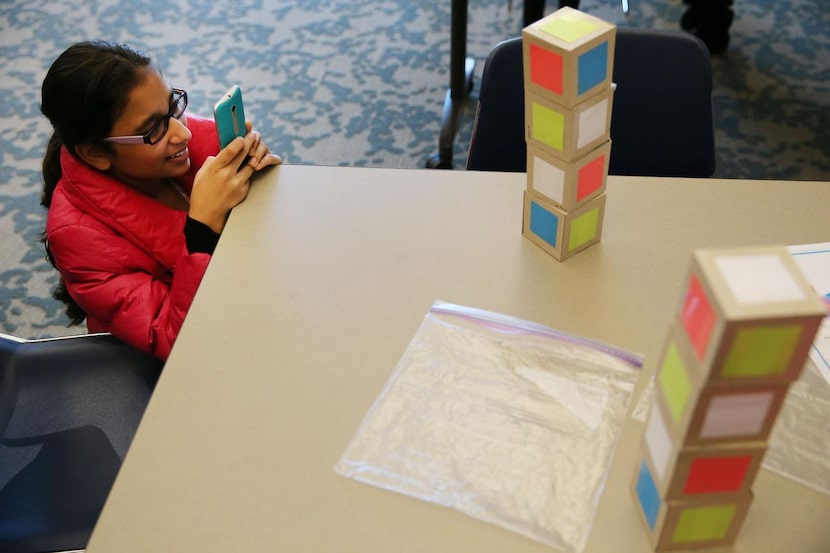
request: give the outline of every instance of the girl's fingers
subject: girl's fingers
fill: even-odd
[[[249,164],[247,163],[240,167],[237,173],[236,177],[244,181],[244,182],[248,182],[252,176],[254,172],[254,168]]]
[[[216,163],[223,167],[229,165],[239,156],[241,152],[247,153],[246,143],[244,139],[237,138],[232,141],[215,156]]]
[[[256,168],[257,171],[264,169],[265,167],[278,165],[282,163],[282,159],[278,155],[274,154],[268,153],[261,159]]]

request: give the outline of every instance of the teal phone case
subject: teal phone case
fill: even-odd
[[[241,89],[237,86],[233,86],[215,105],[214,110],[214,117],[221,148],[225,148],[236,136],[244,137],[247,133]]]

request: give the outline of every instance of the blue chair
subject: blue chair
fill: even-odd
[[[24,340],[0,334],[0,551],[7,553],[25,553],[78,550],[85,548],[161,371],[163,362],[132,349],[108,334],[94,334],[47,340]]]
[[[617,87],[614,93],[610,133],[612,144],[608,173],[616,175],[707,177],[713,174],[715,166],[711,62],[706,46],[696,37],[682,32],[618,28],[612,78]],[[524,91],[521,37],[500,42],[490,53],[484,67],[477,111],[466,169],[517,172],[526,171],[526,153],[524,115]]]

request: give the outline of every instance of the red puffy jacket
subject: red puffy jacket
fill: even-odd
[[[82,162],[63,149],[61,153],[62,177],[55,190],[47,218],[46,235],[54,260],[70,294],[87,314],[87,327],[90,332],[109,332],[129,344],[162,359],[167,358],[211,257],[204,253],[188,254],[183,231],[187,213],[172,209]],[[218,139],[213,121],[188,114],[186,124],[193,134],[188,146],[191,158],[191,169],[177,182],[188,195],[192,188],[194,176],[207,157],[218,153]]]

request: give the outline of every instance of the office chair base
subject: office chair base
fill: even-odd
[[[429,169],[453,169],[453,164],[451,159],[447,160],[439,153],[435,153],[427,159],[425,163],[425,167]]]

